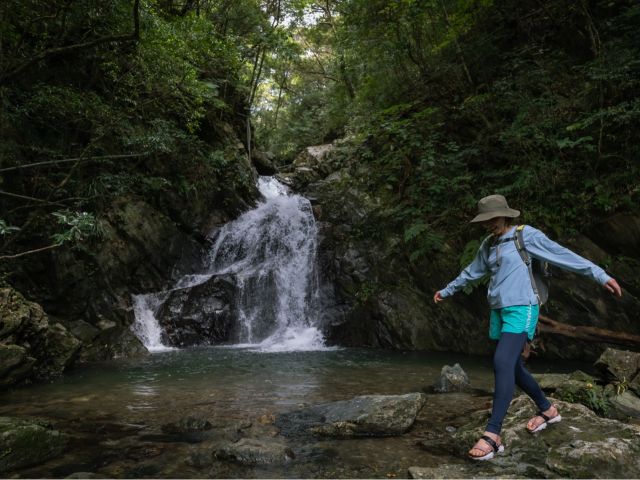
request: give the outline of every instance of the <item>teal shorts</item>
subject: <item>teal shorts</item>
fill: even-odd
[[[539,309],[538,305],[518,305],[496,309],[492,309],[490,315],[489,337],[494,340],[499,340],[503,332],[514,333],[527,333],[529,341],[533,340],[538,320]]]

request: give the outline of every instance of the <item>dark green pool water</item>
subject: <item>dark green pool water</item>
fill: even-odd
[[[259,425],[276,415],[307,405],[340,400],[368,394],[400,394],[422,391],[438,379],[442,366],[460,363],[469,376],[473,387],[491,392],[492,380],[491,358],[451,354],[351,349],[310,352],[262,353],[230,348],[201,348],[158,353],[141,360],[120,360],[78,369],[51,383],[20,388],[0,395],[0,416],[34,416],[45,418],[73,438],[71,447],[65,455],[41,465],[16,472],[14,476],[61,478],[76,472],[93,472],[104,477],[130,478],[261,477],[404,477],[408,467],[465,460],[424,451],[417,444],[424,435],[442,434],[460,412],[483,408],[490,396],[461,394],[431,395],[412,430],[402,437],[349,440],[316,440],[305,442],[288,440],[297,457],[289,466],[264,468],[230,465],[211,458],[216,445],[208,440],[163,436],[161,427],[189,416],[205,418],[215,425],[243,422]],[[573,370],[581,365],[545,363],[538,360],[531,363],[533,372],[559,372]]]

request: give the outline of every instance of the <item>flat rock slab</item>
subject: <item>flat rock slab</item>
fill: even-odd
[[[377,395],[360,396],[352,399],[319,405],[281,415],[276,420],[276,425],[284,435],[288,436],[312,433],[316,435],[343,438],[377,436],[390,436],[403,434],[412,426],[418,413],[426,402],[426,395],[422,393],[411,393],[397,396]]]
[[[245,438],[234,443],[230,443],[215,451],[215,455],[218,459],[234,461],[234,462],[249,466],[262,465],[275,465],[287,463],[295,457],[293,451],[280,441],[267,439],[266,440]]]

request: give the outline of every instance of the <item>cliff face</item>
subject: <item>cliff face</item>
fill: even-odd
[[[433,293],[442,288],[460,272],[460,259],[467,239],[450,237],[443,233],[444,243],[438,254],[412,262],[401,234],[380,222],[379,211],[390,207],[387,200],[363,189],[360,179],[367,177],[366,169],[349,161],[339,146],[329,148],[304,151],[289,171],[280,175],[282,179],[303,192],[312,200],[321,231],[321,256],[325,275],[335,282],[335,301],[327,307],[333,318],[328,334],[332,342],[341,345],[454,351],[470,353],[489,353],[494,346],[488,339],[488,309],[485,298],[485,287],[479,286],[468,294],[460,293],[437,306],[432,301]],[[554,270],[549,303],[541,311],[546,318],[572,326],[594,327],[624,334],[640,335],[640,324],[637,318],[640,289],[636,274],[640,259],[636,246],[640,237],[640,217],[632,212],[614,214],[597,222],[583,222],[589,226],[574,236],[556,240],[602,266],[619,281],[625,290],[622,299],[615,299],[598,285],[578,275]],[[583,340],[576,334],[560,334],[547,324],[542,326],[538,336],[538,354],[550,357],[585,360],[596,358],[608,344],[603,337],[593,336],[591,341]],[[618,345],[637,350],[640,346],[631,339]],[[322,151],[322,155],[314,155],[315,150]],[[527,206],[518,206],[526,213]]]

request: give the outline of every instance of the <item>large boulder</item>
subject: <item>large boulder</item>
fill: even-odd
[[[233,330],[233,311],[235,287],[232,277],[228,276],[213,276],[204,282],[191,287],[179,288],[171,291],[156,315],[163,330],[162,340],[165,345],[181,347],[204,344],[216,344],[229,340]]]
[[[596,362],[595,366],[607,381],[615,381],[627,383],[633,380],[640,372],[640,352],[623,351],[611,348],[607,348],[602,354]]]
[[[400,435],[404,433],[412,426],[418,413],[426,401],[426,396],[421,393],[412,393],[404,395],[372,395],[356,397],[352,399],[314,406],[279,416],[276,420],[276,424],[285,435],[311,433],[316,435],[342,438],[355,437]]]
[[[584,406],[560,401],[556,401],[563,420],[534,435],[526,431],[525,424],[535,414],[536,408],[529,398],[523,395],[513,400],[503,426],[501,437],[506,449],[504,454],[498,456],[487,465],[488,475],[501,475],[550,478],[556,477],[577,478],[636,478],[640,476],[640,426],[622,423],[616,420],[601,418]],[[474,419],[451,435],[449,446],[463,457],[484,430],[489,411],[482,414],[476,415]],[[462,469],[459,478],[474,476],[471,469]]]
[[[22,420],[8,417],[0,417],[0,474],[21,468],[39,464],[56,457],[63,453],[68,448],[69,440],[67,435],[51,428],[47,422]]]
[[[0,289],[0,385],[8,386],[29,380],[45,380],[59,375],[74,362],[82,343],[61,324],[52,322],[39,304],[26,300],[18,291],[8,287]]]

